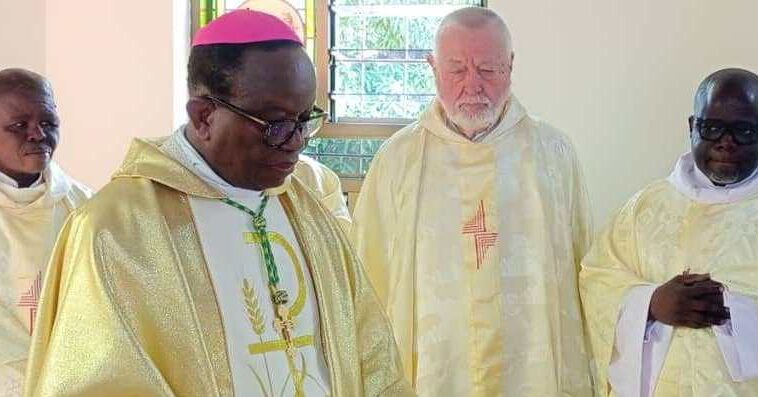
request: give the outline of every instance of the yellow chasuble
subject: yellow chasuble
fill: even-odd
[[[55,240],[69,213],[84,202],[91,193],[89,189],[70,178],[54,161],[42,174],[41,184],[25,188],[18,188],[5,182],[0,182],[0,397],[21,395],[28,351],[35,322],[43,279]]]
[[[652,184],[637,194],[623,207],[593,246],[581,265],[580,284],[589,333],[598,373],[598,389],[601,396],[616,395],[608,385],[608,367],[614,357],[614,348],[619,311],[627,293],[633,287],[662,284],[689,268],[692,273],[710,273],[713,279],[724,284],[730,292],[758,299],[758,196],[732,203],[708,204],[694,201],[681,194],[667,179]],[[758,379],[739,383],[732,381],[712,328],[696,329],[676,327],[656,385],[654,395],[664,397],[758,396]]]
[[[222,317],[190,205],[190,198],[222,199],[226,196],[176,161],[172,146],[163,139],[152,142],[135,140],[115,178],[89,202],[74,213],[62,230],[43,289],[37,329],[32,345],[25,396],[234,396],[234,386]],[[412,396],[409,385],[405,382],[389,324],[337,221],[319,201],[318,192],[306,188],[298,178],[292,178],[276,192],[295,235],[311,278],[319,319],[318,337],[333,396]]]
[[[352,235],[355,246],[390,317],[408,376],[420,396],[590,396],[591,380],[576,279],[579,261],[587,246],[590,232],[585,191],[572,145],[562,133],[530,116],[514,97],[497,127],[475,143],[447,127],[440,104],[434,103],[418,121],[395,134],[380,149],[365,180],[354,214]]]

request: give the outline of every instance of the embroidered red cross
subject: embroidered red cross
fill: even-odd
[[[29,308],[29,313],[30,335],[34,328],[36,315],[42,287],[42,272],[39,272],[37,276],[32,283],[28,290],[20,296],[17,306],[21,308]]]
[[[463,225],[462,233],[465,235],[468,234],[473,234],[476,249],[477,265],[477,269],[480,269],[485,258],[487,251],[497,243],[498,234],[494,232],[488,232],[486,225],[486,214],[483,201],[480,201],[478,209],[476,213],[472,219]]]

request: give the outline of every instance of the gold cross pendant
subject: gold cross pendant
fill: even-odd
[[[286,344],[286,352],[290,357],[294,358],[295,354],[295,349],[293,339],[294,322],[290,317],[288,308],[283,304],[276,304],[276,311],[277,319],[274,320],[274,326],[279,332]]]

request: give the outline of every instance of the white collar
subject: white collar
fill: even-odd
[[[758,168],[748,177],[741,181],[734,184],[723,186],[717,186],[700,170],[695,165],[694,158],[691,152],[687,152],[680,157],[675,166],[672,172],[667,179],[680,193],[693,200],[701,203],[712,204],[716,204],[733,203],[738,202],[758,194]]]
[[[248,196],[252,194],[257,196],[261,194],[261,191],[239,188],[232,185],[217,174],[215,172],[188,140],[185,135],[186,127],[180,127],[174,134],[173,138],[176,142],[182,153],[182,158],[176,159],[206,182],[223,191],[230,196],[237,196],[241,195]]]

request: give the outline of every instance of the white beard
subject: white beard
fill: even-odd
[[[449,112],[448,119],[460,129],[466,132],[471,132],[478,133],[492,128],[498,120],[505,105],[505,100],[495,106],[485,97],[467,98],[456,103],[453,112]],[[472,103],[479,104],[485,104],[486,108],[476,113],[469,113],[462,108],[463,105]]]

